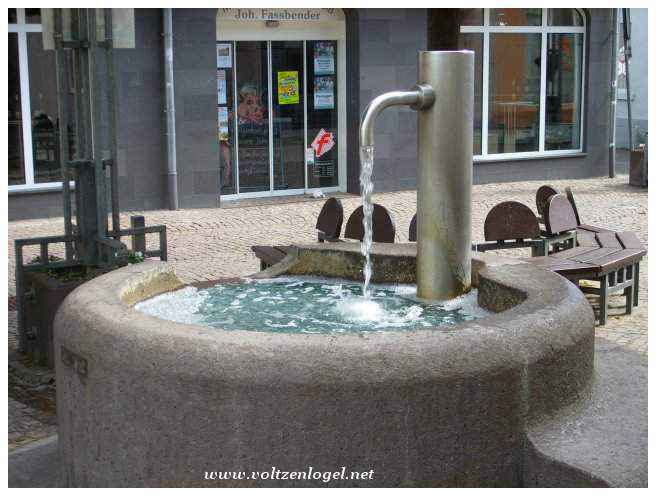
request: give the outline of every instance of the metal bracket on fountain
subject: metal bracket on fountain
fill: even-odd
[[[373,166],[374,124],[381,111],[390,106],[406,105],[418,111],[417,234],[417,296],[428,300],[444,300],[456,297],[468,291],[471,286],[471,212],[474,79],[474,52],[465,51],[420,51],[418,57],[418,83],[413,90],[388,92],[373,99],[363,114],[360,127],[360,142],[363,160],[361,179],[366,218],[366,203],[370,203],[371,187],[365,188]],[[365,217],[365,232],[368,223]],[[364,253],[367,238],[365,233]]]

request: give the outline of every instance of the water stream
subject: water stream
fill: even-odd
[[[372,273],[371,253],[372,243],[372,219],[373,207],[372,200],[373,184],[371,178],[373,169],[374,155],[374,146],[363,146],[361,149],[361,164],[360,181],[363,212],[363,222],[364,232],[363,239],[361,243],[361,252],[365,259],[363,270],[364,280],[362,287],[362,293],[364,298],[371,297],[370,284]]]

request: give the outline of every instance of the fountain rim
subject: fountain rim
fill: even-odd
[[[150,261],[116,270],[85,283],[67,297],[57,315],[55,326],[66,335],[56,337],[82,356],[94,355],[93,360],[115,359],[119,349],[130,357],[124,359],[134,365],[149,356],[165,367],[161,370],[185,368],[190,375],[211,376],[215,367],[235,366],[234,375],[266,383],[271,380],[262,370],[281,367],[300,379],[303,374],[320,375],[319,381],[344,380],[358,382],[409,380],[417,374],[442,375],[465,375],[480,374],[495,368],[519,367],[587,338],[588,327],[579,323],[594,319],[588,303],[572,284],[561,277],[525,263],[495,266],[482,263],[477,275],[480,281],[500,289],[525,292],[525,299],[514,307],[493,315],[443,328],[425,328],[411,331],[331,334],[301,334],[252,331],[223,331],[205,326],[168,321],[142,313],[132,307],[137,301],[184,286],[168,263]],[[402,371],[402,377],[391,375],[382,378],[378,369],[369,362],[379,364],[383,356],[391,370]],[[254,359],[261,362],[261,370],[241,366],[241,362]],[[97,342],[114,350],[111,355],[97,354]],[[540,276],[540,290],[534,290],[525,282]],[[196,356],[194,363],[179,364],[179,356]],[[567,330],[562,335],[553,331],[554,326]],[[344,370],[358,370],[352,375],[344,378]],[[70,326],[65,323],[75,322],[80,325]]]

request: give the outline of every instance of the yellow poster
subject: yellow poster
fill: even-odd
[[[292,104],[299,104],[299,82],[298,71],[278,71],[278,93],[279,105]]]

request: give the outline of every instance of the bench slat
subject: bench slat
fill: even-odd
[[[626,231],[622,232],[618,232],[617,237],[624,248],[629,249],[644,249],[644,246],[635,233]]]
[[[640,260],[645,254],[644,250],[636,249],[624,249],[624,250],[599,258],[593,262],[599,266],[598,275],[602,275],[623,266],[628,266]]]
[[[594,250],[584,254],[572,256],[567,258],[569,259],[580,262],[596,263],[597,260],[603,257],[609,256],[622,251],[622,248],[598,248]]]
[[[577,242],[579,246],[598,247],[599,245],[596,238],[594,233],[583,229],[577,228],[576,232],[577,234]]]
[[[618,239],[615,232],[599,232],[595,235],[601,247],[608,248],[612,247],[623,248]]]

